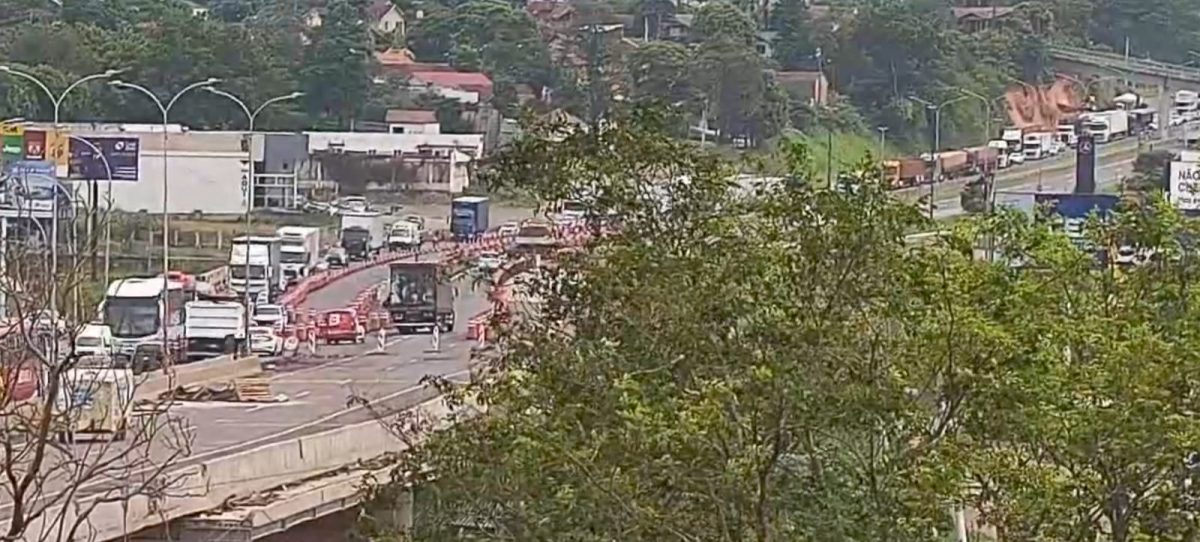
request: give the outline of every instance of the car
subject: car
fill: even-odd
[[[275,332],[271,327],[261,326],[254,326],[249,329],[250,335],[250,349],[252,354],[256,354],[270,356],[277,356],[282,354],[283,346],[283,340]]]
[[[1016,165],[1023,164],[1025,161],[1025,155],[1021,152],[1017,152],[1019,153],[1014,153],[1010,154],[1009,159],[1010,157],[1010,163]]]
[[[516,222],[510,221],[501,225],[498,230],[498,234],[503,237],[515,237],[519,231],[520,225]]]
[[[501,253],[493,251],[485,251],[480,253],[476,261],[476,266],[482,270],[492,271],[501,267],[504,262],[504,258]]]
[[[77,356],[105,356],[112,357],[115,351],[114,339],[109,326],[102,324],[86,324],[75,337],[74,350]]]
[[[279,305],[271,304],[260,304],[255,306],[252,319],[255,324],[263,326],[272,326],[278,328],[283,327],[287,325],[287,315],[283,308]]]
[[[348,257],[344,248],[338,247],[334,247],[326,254],[325,261],[329,268],[333,269],[346,267],[348,261]]]
[[[370,208],[368,200],[362,196],[345,196],[338,200],[336,206],[340,211],[357,212],[366,212]]]

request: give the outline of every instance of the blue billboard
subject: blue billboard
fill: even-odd
[[[1116,210],[1119,200],[1119,196],[1108,194],[1035,194],[1034,198],[1038,208],[1043,210],[1049,216],[1057,216],[1067,219],[1087,219],[1093,211],[1102,217]]]
[[[55,174],[55,167],[52,162],[41,160],[15,160],[6,164],[4,168],[4,172],[11,177],[20,178],[34,175],[54,178]]]

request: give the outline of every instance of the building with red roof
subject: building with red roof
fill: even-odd
[[[445,71],[415,71],[410,74],[410,82],[416,85],[426,86],[444,96],[456,98],[469,103],[481,103],[490,100],[493,94],[493,81],[484,73],[473,72]],[[471,94],[475,94],[475,100],[470,99]]]

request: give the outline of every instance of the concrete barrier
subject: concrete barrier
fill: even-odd
[[[165,374],[161,371],[141,375],[145,378],[136,385],[135,400],[156,398],[164,392],[181,386],[214,384],[255,375],[262,372],[260,360],[257,356],[235,358],[227,355],[192,363],[174,366],[174,374]]]
[[[52,511],[32,524],[24,539],[28,541],[53,539],[50,535],[58,527],[54,520],[60,516],[70,523],[79,511],[95,506],[80,529],[77,539],[102,541],[120,539],[127,535],[175,519],[219,508],[232,497],[249,495],[299,481],[390,452],[403,451],[408,445],[379,421],[373,420],[316,434],[298,437],[218,458],[173,472],[164,478],[164,492],[153,497],[144,495],[131,496],[124,502],[94,502],[99,497],[91,496]],[[451,421],[451,409],[438,397],[415,405],[410,412],[422,419],[430,421],[434,430],[444,426]],[[413,391],[414,397],[425,398],[431,393],[422,387]],[[423,438],[407,439],[418,444]]]

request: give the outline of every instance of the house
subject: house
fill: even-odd
[[[660,38],[675,41],[687,41],[690,39],[694,18],[694,14],[678,14],[672,18],[661,21]]]
[[[822,106],[827,104],[829,100],[829,82],[821,71],[775,71],[774,76],[776,83],[786,90],[791,97],[804,101],[812,106]]]
[[[778,37],[778,31],[761,30],[756,33],[756,38],[755,47],[759,54],[765,58],[770,59],[774,57],[774,44]]]
[[[385,119],[388,129],[388,133],[397,134],[440,134],[440,125],[433,110],[424,110],[392,109],[387,111]]]
[[[410,74],[409,82],[411,87],[423,88],[436,94],[470,104],[482,103],[490,100],[493,94],[493,83],[489,77],[484,74],[475,72],[441,71],[415,71]]]
[[[312,7],[303,15],[303,23],[307,28],[314,29],[321,27],[323,23],[323,17],[319,9],[315,7]]]
[[[388,74],[410,76],[413,72],[455,71],[453,67],[446,64],[417,62],[410,50],[402,48],[390,48],[382,52],[374,53],[382,71]]]
[[[366,8],[367,14],[370,18],[372,28],[376,31],[382,33],[398,33],[402,35],[406,33],[404,14],[389,0],[375,0]]]
[[[955,7],[951,8],[952,15],[960,29],[968,33],[984,30],[1006,22],[1015,11],[1014,7],[992,6],[988,7]]]

